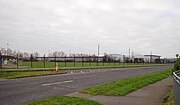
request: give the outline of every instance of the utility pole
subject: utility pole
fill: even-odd
[[[132,51],[131,54],[131,60],[134,61],[134,51]]]
[[[98,43],[98,56],[99,58],[99,53],[100,45]]]
[[[130,50],[131,51],[129,47],[129,61],[130,59],[130,52],[131,54]]]

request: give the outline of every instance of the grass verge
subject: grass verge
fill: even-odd
[[[10,72],[0,71],[0,78],[12,79],[16,78],[31,77],[39,76],[52,75],[57,74],[57,73],[53,72],[40,72],[36,71],[30,72],[23,72],[17,71],[19,72],[15,71],[17,72]],[[59,72],[58,75],[59,74],[60,74]]]
[[[56,97],[51,97],[46,99],[38,100],[38,101],[27,104],[24,105],[103,105],[98,102],[82,98],[77,97],[63,96],[54,96]]]
[[[126,79],[102,85],[100,85],[88,88],[81,91],[83,93],[94,95],[99,95],[116,96],[122,96],[126,95],[131,92],[141,88],[150,84],[154,83],[163,79],[169,77],[169,76],[171,73],[171,71],[169,70],[164,70],[166,71],[157,72],[149,74],[146,74],[142,76],[138,76],[133,78]]]
[[[162,101],[162,105],[175,105],[175,101],[174,96],[172,89],[172,87],[165,96],[164,96]]]
[[[145,65],[141,64],[136,64],[138,65],[132,64],[133,65],[129,64],[127,66],[127,64],[125,65],[118,65],[112,66],[114,65],[108,66],[91,66],[77,67],[59,67],[60,70],[74,70],[89,69],[98,69],[113,68],[126,68],[141,67],[145,67],[160,66],[167,66],[171,64],[143,64]],[[14,71],[21,71],[19,72],[24,71],[52,71],[56,69],[54,68],[21,68],[19,69],[1,69],[1,71],[13,72]]]

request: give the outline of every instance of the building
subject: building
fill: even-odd
[[[144,61],[144,57],[145,59],[144,55],[137,54],[132,57],[133,59],[132,58],[133,62],[138,63],[143,63]]]
[[[175,63],[176,62],[176,58],[164,58],[164,63]]]
[[[111,60],[115,61],[124,62],[124,55],[120,54],[110,54],[108,55]]]
[[[14,63],[15,61],[16,63],[16,57],[8,55],[2,55],[2,62],[5,64],[7,64],[9,61]]]
[[[162,56],[156,55],[144,55],[144,62],[153,63],[160,63],[161,62],[160,57]]]

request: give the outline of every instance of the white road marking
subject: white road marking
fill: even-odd
[[[40,86],[47,86],[59,84],[68,83],[73,82],[73,80],[69,80],[69,81],[55,82],[53,83],[43,84]]]

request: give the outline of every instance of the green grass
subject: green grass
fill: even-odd
[[[163,79],[167,77],[171,74],[171,71],[169,70],[164,70],[166,71],[157,72],[149,74],[144,75],[142,76],[138,76],[133,78],[121,80],[106,84],[92,87],[82,90],[81,92],[88,94],[95,95],[99,95],[116,96],[122,96],[127,95],[127,94],[143,87],[156,82]]]
[[[122,62],[119,66],[118,64],[120,63],[116,63],[114,66],[114,64],[109,66],[105,66],[105,63],[103,67],[102,65],[96,66],[85,66],[81,67],[83,66],[79,67],[78,66],[74,67],[64,67],[60,65],[59,68],[60,70],[64,69],[62,70],[73,70],[88,69],[97,69],[112,68],[125,68],[140,67],[144,67],[159,66],[163,66],[172,65],[170,64],[122,64]],[[55,67],[47,68],[49,67],[43,68],[41,66],[42,62],[39,62],[39,66],[33,66],[33,68],[31,68],[28,66],[19,66],[18,70],[17,68],[11,68],[10,66],[8,70],[7,67],[6,67],[0,70],[3,71],[10,71],[8,72],[13,71],[51,71],[55,70]],[[31,62],[25,62],[27,64]],[[38,65],[38,62],[35,63]],[[79,64],[81,64],[80,61]],[[48,64],[47,62],[46,64]]]
[[[12,72],[0,71],[0,78],[4,78],[9,79],[17,78],[30,77],[40,76],[49,75],[57,74],[54,72],[49,72],[45,71],[47,72],[40,72],[42,71],[37,72],[39,71],[27,72],[19,72],[21,71],[16,72],[18,71]]]
[[[98,102],[82,98],[75,97],[65,96],[54,96],[56,97],[52,97],[45,99],[39,100],[35,102],[33,102],[29,104],[24,104],[27,105],[103,105]]]
[[[166,65],[164,64],[151,64],[135,63],[122,63],[116,62],[117,63],[110,62],[112,63],[104,62],[106,63],[100,62],[99,61],[98,66],[96,62],[83,62],[85,63],[79,62],[75,62],[75,64],[74,66],[74,62],[57,62],[60,68],[61,67],[122,67],[127,66],[125,67],[130,66],[151,66],[149,65],[153,66],[160,65]],[[32,68],[44,68],[44,62],[40,61],[36,62],[32,62]],[[23,61],[25,62],[19,62],[19,67],[27,68],[31,68],[31,62]],[[54,68],[55,66],[55,62],[45,62],[45,68]]]

